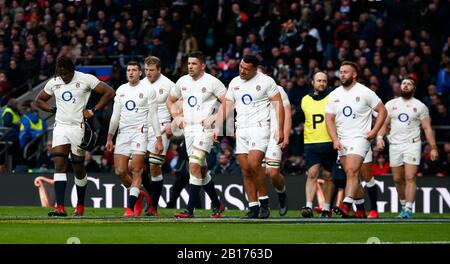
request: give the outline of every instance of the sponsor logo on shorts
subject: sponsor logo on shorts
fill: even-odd
[[[257,91],[260,91],[261,90],[261,86],[259,85],[257,85],[256,88]]]
[[[120,97],[124,97],[125,95],[124,94],[120,94]]]
[[[55,88],[56,89],[60,89],[60,85],[56,85]]]
[[[182,87],[182,90],[185,91],[188,89],[186,87]]]
[[[334,100],[334,103],[339,103],[340,101],[341,100],[338,99]]]
[[[239,86],[235,87],[234,86],[234,90],[239,90]]]
[[[78,81],[75,86],[77,87],[75,88],[80,88],[80,83]]]

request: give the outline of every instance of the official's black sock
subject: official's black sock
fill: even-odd
[[[371,187],[367,187],[368,197],[369,195],[370,201],[370,209],[373,210],[377,210],[377,186],[375,185]]]
[[[194,208],[197,204],[200,199],[200,195],[199,192],[201,188],[201,186],[199,185],[189,184],[189,198],[188,203],[186,208],[189,212],[189,213],[193,214],[194,210]]]

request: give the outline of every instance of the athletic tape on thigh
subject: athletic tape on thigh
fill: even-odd
[[[150,164],[157,165],[162,165],[164,162],[164,157],[158,156],[159,155],[150,154],[149,159]]]
[[[266,163],[266,167],[268,168],[279,169],[281,166],[281,161],[273,160],[267,160]]]
[[[75,177],[75,182],[76,186],[83,187],[87,185],[88,179],[87,181],[87,177],[86,175],[83,179],[79,179]]]
[[[202,185],[207,185],[211,180],[212,179],[209,173],[207,173],[206,177],[202,179]]]
[[[190,175],[189,183],[193,185],[202,186],[203,184],[203,180],[195,177],[192,175]]]
[[[206,154],[204,151],[200,150],[194,148],[191,155],[189,157],[189,161],[190,163],[194,163],[198,164],[203,167],[206,166]]]
[[[372,177],[371,180],[366,183],[366,185],[369,189],[370,188],[376,185],[376,183],[374,177]]]

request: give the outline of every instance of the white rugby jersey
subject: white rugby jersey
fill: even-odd
[[[91,91],[101,82],[93,75],[75,71],[72,80],[67,85],[60,77],[52,78],[46,83],[44,90],[47,94],[55,96],[57,111],[55,119],[57,123],[69,125],[79,125],[84,120],[83,112],[87,104]]]
[[[169,95],[170,91],[176,85],[172,81],[165,76],[161,74],[159,79],[152,83],[150,82],[147,77],[141,80],[144,84],[150,86],[150,88],[155,90],[157,103],[158,103],[158,116],[160,123],[166,123],[171,121],[171,116],[167,107],[166,102]]]
[[[113,127],[118,117],[119,120],[119,129],[120,133],[144,131],[143,130],[149,128],[148,117],[149,106],[156,106],[156,94],[155,90],[149,88],[144,82],[140,81],[136,86],[131,86],[127,83],[123,84],[117,89],[114,101],[113,113],[111,119],[109,133],[115,134],[117,127]]]
[[[192,125],[201,124],[202,121],[213,114],[217,113],[220,103],[218,99],[226,94],[226,89],[223,83],[218,79],[208,73],[204,73],[202,77],[197,80],[195,80],[189,75],[182,76],[177,82],[174,89],[171,90],[170,95],[179,98],[183,98],[183,112],[184,120],[187,125]]]
[[[390,118],[390,124],[391,128],[388,137],[390,144],[396,144],[420,141],[420,133],[421,121],[429,117],[429,110],[422,102],[415,98],[407,100],[400,97],[391,100],[386,103],[386,107],[388,114],[388,118]]]
[[[340,86],[331,92],[329,96],[325,111],[330,114],[335,114],[335,122],[337,130],[338,139],[348,139],[358,137],[365,137],[367,133],[371,130],[372,120],[372,114],[373,110],[381,100],[374,92],[365,86],[357,82],[349,91]]]
[[[249,80],[244,80],[237,76],[231,81],[226,95],[226,99],[234,102],[237,111],[236,124],[236,128],[253,127],[266,124],[270,121],[270,99],[278,93],[279,93],[276,83],[272,78],[262,73],[258,72],[254,77]]]
[[[270,125],[272,130],[278,128],[278,122],[276,114],[276,111],[273,105],[271,103],[270,112]],[[283,88],[282,86],[277,85],[278,90],[280,93],[283,103],[283,107],[290,107],[291,105],[287,94]]]

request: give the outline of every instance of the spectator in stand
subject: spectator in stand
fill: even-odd
[[[86,169],[86,172],[100,172],[100,166],[97,162],[97,161],[93,159],[92,153],[88,151],[86,151],[84,164]]]
[[[379,176],[384,175],[390,173],[390,168],[389,163],[386,159],[386,157],[383,153],[379,153],[376,159],[376,163],[372,163],[372,174],[375,176]]]
[[[223,153],[219,155],[219,162],[214,169],[214,173],[217,174],[240,175],[240,168],[238,164],[237,164],[235,160],[231,160],[227,155]]]

